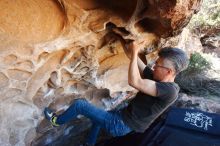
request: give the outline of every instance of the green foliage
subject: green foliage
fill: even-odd
[[[199,28],[209,26],[217,27],[220,26],[220,1],[218,0],[203,0],[202,3],[200,10],[197,14],[193,16],[188,26],[193,29],[194,28]]]
[[[201,74],[206,72],[207,70],[211,69],[211,63],[210,63],[203,57],[202,56],[200,53],[196,52],[196,53],[191,54],[188,67],[184,72],[188,74],[189,75]]]

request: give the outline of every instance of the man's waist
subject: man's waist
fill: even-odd
[[[122,116],[123,120],[125,123],[126,124],[133,130],[137,132],[143,132],[149,127],[150,123],[148,118],[147,117],[145,118],[140,118],[142,119],[136,118],[129,113],[129,112],[125,110],[122,112]]]

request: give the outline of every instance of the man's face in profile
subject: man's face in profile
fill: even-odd
[[[161,81],[167,76],[169,76],[173,74],[173,70],[170,64],[171,64],[170,61],[163,58],[161,58],[159,57],[156,61],[152,68],[153,72],[153,79],[157,81]]]

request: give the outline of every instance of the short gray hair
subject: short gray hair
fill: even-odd
[[[186,53],[182,50],[178,48],[166,47],[164,48],[162,48],[159,52],[159,54],[158,52],[159,57],[166,59],[172,62],[174,68],[176,73],[177,74],[184,70],[188,67],[189,61],[189,60]]]

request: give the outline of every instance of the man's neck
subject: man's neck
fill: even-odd
[[[176,77],[169,77],[165,78],[162,80],[160,81],[163,82],[174,82],[175,78]]]

